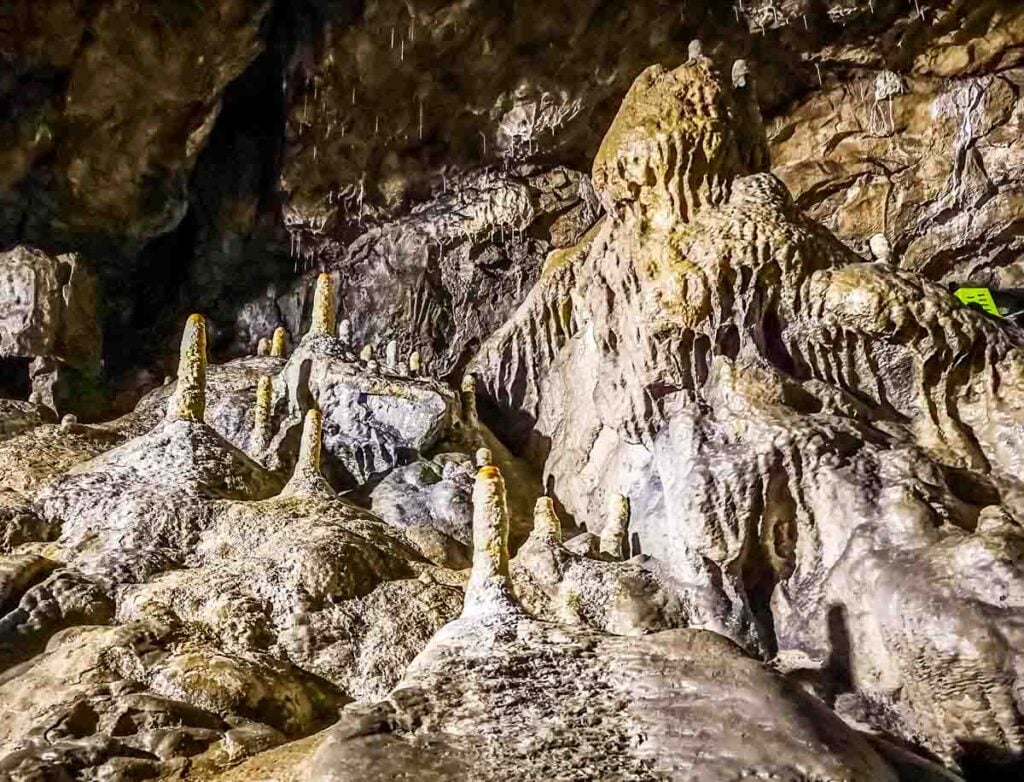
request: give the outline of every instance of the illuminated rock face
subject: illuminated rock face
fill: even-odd
[[[194,4],[14,0],[15,25],[0,11],[2,122],[15,132],[0,152],[0,243],[87,251],[59,257],[21,247],[0,253],[0,388],[20,390],[0,403],[0,778],[282,780],[748,779],[976,782],[1024,777],[1024,531],[1024,353],[1019,329],[961,306],[944,288],[965,273],[1010,286],[1019,276],[1022,12],[1009,2],[748,0],[744,3],[532,3],[276,3],[215,0]],[[151,361],[123,397],[151,388],[131,412],[105,423],[61,405],[53,372],[100,361]],[[175,378],[170,328],[189,312]],[[117,326],[101,340],[95,311]]]
[[[484,345],[470,367],[500,426],[529,451],[542,439],[547,486],[590,531],[601,531],[610,492],[630,498],[630,550],[663,560],[677,579],[718,593],[706,623],[748,647],[819,676],[842,710],[873,715],[949,760],[968,756],[1014,757],[1024,749],[1018,690],[1024,643],[999,628],[1020,621],[1022,608],[1009,595],[1024,589],[1024,574],[1013,553],[1021,546],[1020,462],[1022,345],[1016,332],[960,304],[943,289],[907,271],[863,261],[797,209],[784,185],[772,175],[751,173],[722,121],[719,77],[707,67],[688,65],[671,72],[649,71],[629,96],[652,95],[652,107],[624,105],[594,167],[599,195],[614,202],[614,213],[576,249],[550,257],[541,280],[513,319]],[[1002,575],[955,581],[946,576],[968,560]],[[668,145],[696,166],[683,177],[665,168]],[[979,641],[968,650],[948,646],[962,632]],[[680,101],[679,115],[660,107],[667,95]],[[519,419],[533,422],[529,432],[515,427]],[[839,664],[844,683],[830,679]],[[684,154],[695,143],[701,155]]]

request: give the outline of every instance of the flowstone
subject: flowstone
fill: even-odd
[[[1024,710],[1020,704],[1024,575],[1019,554],[1022,518],[1019,438],[1024,430],[1021,332],[967,308],[933,283],[884,263],[866,263],[798,210],[784,185],[741,152],[762,148],[763,140],[736,141],[757,128],[741,122],[743,93],[728,98],[724,80],[703,60],[670,71],[654,69],[641,76],[627,98],[595,161],[594,182],[611,213],[577,248],[550,256],[541,279],[512,320],[485,343],[471,364],[497,429],[544,469],[545,484],[577,524],[601,533],[611,493],[629,498],[629,550],[661,560],[671,578],[705,596],[690,621],[725,632],[745,648],[819,680],[819,695],[857,720],[973,768],[1004,769],[1024,758]]]

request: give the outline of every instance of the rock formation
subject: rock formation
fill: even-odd
[[[1020,276],[1024,12],[1010,0],[746,0],[740,3],[403,3],[169,2],[13,2],[0,17],[0,335],[0,780],[628,780],[942,782],[1020,779],[1024,769],[1024,334],[1010,316],[964,306],[953,289],[989,285],[1012,298]]]

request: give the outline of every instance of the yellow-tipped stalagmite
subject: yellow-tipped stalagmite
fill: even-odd
[[[322,425],[322,413],[316,409],[309,409],[305,415],[298,458],[291,478],[282,493],[283,496],[300,495],[311,495],[323,489],[331,492],[320,472]]]
[[[266,447],[268,442],[272,396],[272,385],[270,376],[261,376],[258,381],[256,399],[256,404],[254,412],[254,423],[252,435],[250,442],[250,454],[256,455],[262,452]]]
[[[413,351],[410,355],[408,361],[410,376],[417,376],[421,374],[422,370],[422,362],[420,353],[417,351]]]
[[[534,510],[532,535],[544,541],[561,544],[563,540],[561,523],[554,509],[553,501],[550,497],[542,496],[537,499]]]
[[[265,337],[259,339],[257,346],[256,356],[263,357],[270,355],[271,345],[270,341]]]
[[[180,349],[177,385],[171,399],[168,411],[168,419],[203,422],[205,413],[206,355],[206,336],[205,321],[202,315],[192,314],[186,323]]]
[[[277,327],[273,333],[270,355],[273,357],[285,357],[287,350],[287,331],[282,327]]]
[[[479,422],[476,403],[476,377],[472,374],[467,374],[462,378],[461,389],[461,398],[464,423],[470,427],[476,427]]]
[[[509,574],[508,536],[509,519],[504,481],[498,468],[493,466],[487,466],[480,469],[476,476],[472,498],[473,504],[473,543],[474,547],[472,570],[465,597],[463,616],[506,612],[515,605]]]
[[[614,492],[609,495],[605,523],[600,536],[600,552],[617,560],[625,559],[628,555],[628,528],[630,516],[630,508],[629,499],[625,496]]]
[[[319,474],[320,470],[322,426],[322,413],[316,409],[310,409],[305,416],[296,471],[301,470],[310,474]]]
[[[482,468],[488,466],[492,466],[494,463],[492,451],[488,448],[483,447],[476,449],[475,456],[475,464],[477,468]]]
[[[329,274],[322,273],[318,276],[314,293],[312,319],[309,334],[315,336],[324,336],[333,337],[335,333],[335,315],[333,299],[333,283]]]
[[[368,362],[372,359],[373,355],[373,350],[371,345],[367,343],[361,350],[359,356],[360,360],[364,362]]]

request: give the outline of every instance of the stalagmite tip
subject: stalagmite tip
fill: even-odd
[[[205,321],[202,315],[194,314],[187,319],[180,348],[177,386],[171,400],[168,412],[168,420],[183,420],[203,422],[205,414],[206,354],[206,332]]]
[[[553,501],[550,497],[542,496],[537,499],[534,510],[532,535],[544,541],[559,543],[563,541],[561,523],[555,511]]]
[[[317,336],[335,336],[335,315],[333,297],[333,283],[329,274],[321,273],[317,278],[313,301],[312,319],[309,334]]]
[[[285,357],[287,349],[287,331],[282,327],[277,327],[273,334],[270,355],[274,357]]]
[[[630,517],[630,508],[629,499],[624,495],[614,492],[609,495],[605,523],[600,536],[600,550],[603,554],[618,560],[628,557],[628,528]]]

